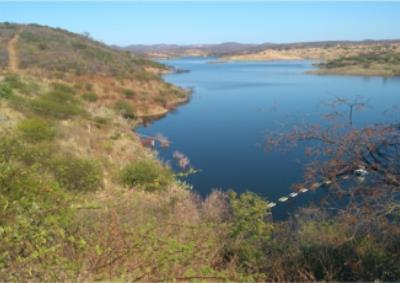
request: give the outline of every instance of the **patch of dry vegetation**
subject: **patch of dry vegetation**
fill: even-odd
[[[378,50],[374,52],[358,54],[353,56],[347,56],[329,60],[324,63],[318,64],[319,70],[314,71],[313,73],[322,74],[335,74],[352,75],[375,76],[400,76],[400,48],[393,47],[388,50]]]
[[[145,71],[144,67],[151,67],[163,69],[162,65],[130,54],[126,52],[115,50],[99,42],[92,40],[86,36],[72,33],[59,29],[52,29],[44,26],[32,25],[24,25],[21,30],[18,51],[22,68],[29,69],[35,68],[45,70],[49,73],[59,73],[63,75],[70,73],[78,75],[98,74],[120,78],[128,77],[140,80],[145,80],[154,78],[151,74]]]
[[[225,61],[241,61],[274,60],[297,60],[312,59],[325,61],[325,63],[318,64],[319,69],[309,73],[320,74],[362,75],[367,76],[395,76],[400,74],[400,66],[398,59],[400,52],[400,43],[365,43],[363,44],[331,44],[324,46],[318,46],[310,47],[299,44],[288,47],[272,47],[256,53],[237,54],[222,57],[218,60]]]
[[[333,44],[335,45],[328,44],[324,46],[311,47],[298,45],[290,47],[272,47],[256,53],[250,53],[225,56],[220,59],[223,60],[243,60],[247,61],[258,60],[297,60],[308,59],[329,60],[341,57],[355,56],[361,54],[373,52],[384,52],[393,51],[400,52],[400,43],[386,44],[376,44]]]
[[[164,115],[172,108],[188,100],[188,92],[164,82],[159,75],[167,71],[166,66],[129,53],[113,49],[84,35],[80,35],[59,29],[52,29],[44,26],[28,25],[3,24],[0,28],[0,41],[7,46],[18,29],[19,37],[15,45],[16,54],[19,64],[20,72],[27,75],[44,78],[48,80],[57,80],[79,88],[83,91],[96,93],[98,100],[93,102],[94,106],[104,106],[109,108],[121,99],[136,109],[135,116],[142,117]],[[131,91],[135,96],[123,96],[127,91]],[[8,57],[7,49],[4,49],[4,54]]]

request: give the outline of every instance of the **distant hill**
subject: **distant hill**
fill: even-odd
[[[397,62],[400,55],[400,40],[393,39],[393,40],[334,41],[301,42],[295,43],[276,44],[272,43],[256,44],[243,44],[234,42],[230,42],[218,44],[190,45],[159,44],[153,45],[131,45],[123,49],[131,52],[152,58],[166,58],[190,56],[211,56],[218,57],[218,61],[240,61],[285,60],[301,60],[308,59],[321,60],[326,63],[317,65],[320,69],[311,73],[326,74],[361,75],[376,76],[391,76],[398,75],[400,71],[400,64]]]
[[[188,56],[192,55],[197,56],[222,56],[234,53],[247,52],[252,51],[254,52],[272,45],[268,43],[262,44],[245,44],[233,42],[226,42],[219,44],[209,44],[187,45],[164,44],[146,45],[130,45],[121,49],[130,51],[139,54],[146,55],[152,57],[163,57]]]
[[[301,42],[293,43],[273,43],[251,44],[243,44],[234,42],[230,42],[218,44],[192,45],[157,44],[153,45],[130,45],[121,49],[130,51],[137,54],[141,54],[150,57],[169,57],[192,56],[210,56],[223,57],[230,56],[254,54],[266,51],[273,50],[305,48],[326,48],[333,47],[338,45],[348,47],[355,45],[359,45],[366,46],[380,44],[384,45],[400,43],[400,40],[374,40],[352,41],[341,41],[336,41]]]

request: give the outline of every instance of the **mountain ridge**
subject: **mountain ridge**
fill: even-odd
[[[213,44],[162,44],[134,44],[117,48],[152,57],[163,57],[161,56],[170,57],[181,56],[193,54],[200,54],[203,56],[218,56],[216,57],[232,55],[245,54],[254,52],[258,52],[269,49],[290,48],[296,48],[300,47],[304,48],[333,46],[334,45],[345,45],[345,46],[358,44],[363,45],[400,43],[400,39],[365,39],[363,40],[339,40],[317,41],[296,42],[286,43],[279,43],[267,42],[258,44],[234,42],[225,42]]]

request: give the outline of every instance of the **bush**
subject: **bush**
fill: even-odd
[[[52,168],[51,168],[55,175],[57,182],[64,188],[68,190],[72,190],[76,191],[85,192],[94,191],[102,187],[102,173],[99,165],[95,161],[88,159],[81,159],[76,157],[70,156],[58,156],[51,161]]]
[[[135,92],[134,91],[129,89],[125,89],[123,92],[123,95],[128,98],[131,98],[135,96]]]
[[[154,100],[156,103],[162,105],[163,107],[167,107],[168,105],[168,100],[164,97],[156,97]]]
[[[0,87],[0,100],[1,98],[6,99],[10,98],[13,94],[12,88],[6,84],[1,84]]]
[[[21,81],[20,77],[18,75],[14,74],[6,74],[3,80],[0,84],[0,98],[4,98],[7,99],[11,97],[14,93],[14,90],[19,90],[25,92],[27,87],[27,85]]]
[[[231,210],[230,224],[228,238],[225,245],[226,257],[237,257],[238,264],[242,270],[249,272],[259,272],[263,263],[264,251],[271,238],[273,227],[272,219],[268,219],[270,212],[268,206],[268,202],[264,200],[260,197],[253,193],[249,192],[244,193],[239,196],[234,192],[230,192],[228,196]]]
[[[40,119],[35,118],[31,118],[22,121],[18,124],[17,129],[23,139],[32,142],[48,141],[53,139],[55,135],[54,129],[45,121]]]
[[[117,102],[116,102],[115,106],[114,106],[117,112],[123,117],[127,119],[133,119],[136,117],[135,112],[136,111],[134,107],[130,104],[129,103],[122,100],[121,100]]]
[[[54,154],[57,150],[57,146],[52,143],[24,143],[18,135],[13,135],[12,133],[6,136],[4,135],[0,136],[0,156],[7,160],[14,160],[29,167],[34,166],[39,167],[43,169],[49,167],[49,162]]]
[[[20,76],[16,74],[12,74],[8,73],[9,74],[6,74],[2,82],[1,83],[0,89],[3,87],[7,88],[13,91],[17,91],[22,94],[25,94],[30,95],[33,93],[37,93],[39,89],[39,87],[35,82],[27,80],[22,80]]]
[[[19,89],[24,88],[25,84],[22,81],[19,75],[11,73],[7,73],[9,74],[6,74],[4,79],[4,83],[8,84],[11,88]]]
[[[97,94],[92,92],[87,92],[89,93],[84,93],[82,96],[83,99],[90,102],[96,102],[98,100],[98,96]]]
[[[0,280],[6,282],[39,281],[59,281],[60,271],[59,265],[63,260],[62,252],[66,239],[66,232],[71,214],[69,197],[59,189],[56,183],[52,181],[43,174],[34,166],[28,167],[11,160],[7,160],[0,156],[0,275]]]
[[[97,116],[93,118],[93,121],[97,124],[95,125],[100,126],[108,124],[110,121],[110,119],[106,117],[98,116]]]
[[[137,70],[133,75],[134,79],[141,81],[159,80],[159,77],[156,75],[151,73],[144,70]]]
[[[93,89],[93,85],[90,83],[86,83],[85,85],[85,89],[88,91],[92,91]]]
[[[66,84],[62,83],[55,82],[51,84],[51,85],[54,91],[60,92],[62,93],[73,94],[75,93],[74,89],[70,86]]]
[[[129,187],[136,187],[148,191],[156,191],[164,189],[173,181],[173,175],[171,171],[167,168],[163,166],[156,161],[152,160],[142,160],[129,164],[122,170],[121,177],[123,184]]]
[[[44,117],[50,117],[60,119],[67,119],[78,115],[82,115],[86,112],[80,107],[79,101],[71,94],[66,92],[55,91],[51,91],[35,99],[30,102],[30,107],[33,112]]]

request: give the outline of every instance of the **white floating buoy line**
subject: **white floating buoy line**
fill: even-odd
[[[307,188],[302,188],[297,192],[293,192],[291,193],[287,196],[283,196],[278,199],[278,202],[283,203],[289,200],[289,198],[295,198],[300,195],[299,194],[308,192],[310,190]],[[319,182],[314,183],[309,187],[313,189],[314,189],[319,187],[323,185],[327,185],[331,184],[331,181],[324,181],[326,182],[318,183]],[[270,208],[272,208],[276,206],[278,204],[274,202],[269,202],[267,206]]]
[[[280,202],[286,202],[288,199],[289,198],[285,196],[278,199]]]
[[[299,192],[303,193],[307,193],[305,192],[310,191],[306,188],[301,188],[299,191]]]
[[[311,190],[314,190],[323,186],[328,186],[333,183],[332,182],[331,180],[327,179],[325,181],[312,183],[309,188],[304,187],[298,190],[298,192],[293,192],[291,193],[287,196],[283,196],[278,199],[278,202],[283,203],[289,200],[289,198],[296,198],[301,193],[305,193]],[[355,176],[359,182],[363,182],[369,173],[364,167],[361,167],[357,169],[353,171],[353,172]],[[274,202],[269,202],[267,206],[271,208],[275,207],[278,203]],[[350,175],[345,175],[341,177],[344,181],[350,179]]]

